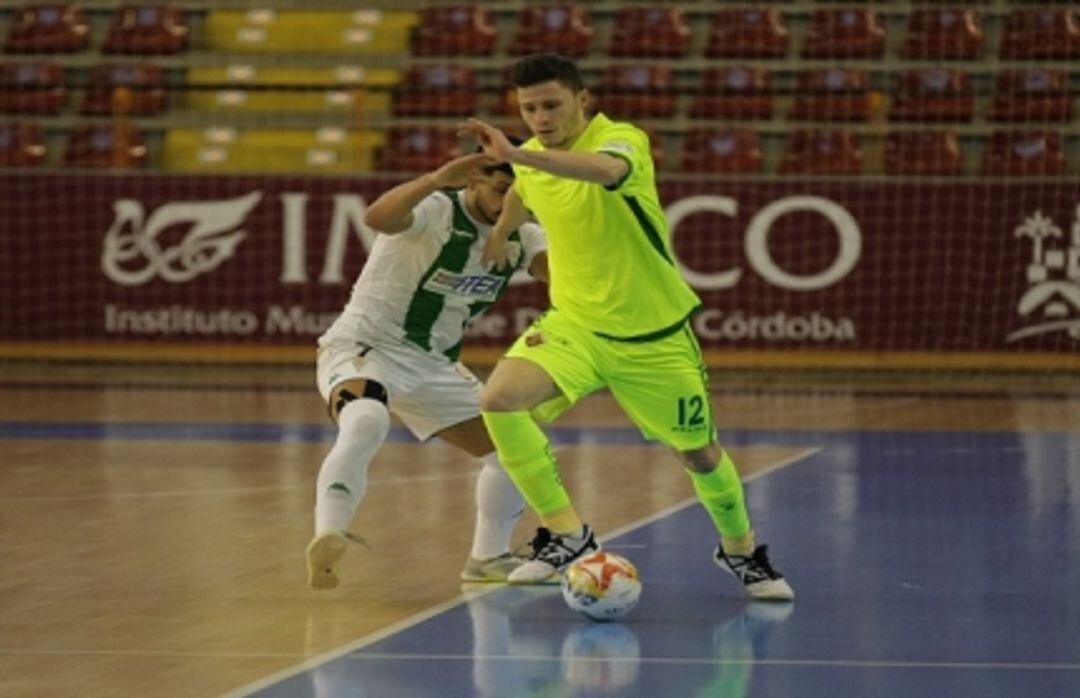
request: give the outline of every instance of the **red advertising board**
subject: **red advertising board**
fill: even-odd
[[[694,323],[704,347],[785,350],[1074,353],[1080,346],[1080,186],[1061,183],[913,183],[841,181],[712,182],[669,182],[661,189],[680,265],[704,304]],[[3,228],[0,232],[0,342],[114,342],[288,345],[310,344],[342,307],[374,234],[362,224],[365,205],[394,182],[370,180],[256,177],[92,176],[32,174],[0,177]],[[473,344],[507,345],[546,304],[546,289],[537,282],[514,284],[505,298],[469,331]]]

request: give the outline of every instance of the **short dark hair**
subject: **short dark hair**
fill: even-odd
[[[526,55],[515,62],[511,71],[511,82],[515,88],[528,87],[550,81],[556,81],[576,93],[584,89],[584,82],[580,72],[575,63],[569,59],[559,54],[549,52]]]
[[[503,162],[498,164],[479,168],[482,173],[487,176],[493,175],[497,172],[501,172],[507,175],[511,178],[515,178],[515,174],[511,165],[509,162]],[[507,138],[513,146],[520,146],[523,142],[523,140],[511,134],[507,134]],[[483,152],[483,147],[478,147],[476,152]]]

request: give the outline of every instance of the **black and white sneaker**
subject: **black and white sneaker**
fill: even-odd
[[[727,555],[719,544],[713,558],[717,565],[738,579],[752,598],[763,600],[794,600],[794,592],[781,573],[772,567],[767,554],[767,546],[759,545],[749,556]]]
[[[528,561],[514,569],[507,578],[509,584],[542,584],[555,578],[568,566],[577,559],[600,549],[591,527],[585,525],[582,533],[578,536],[556,535],[546,528],[539,528],[536,536],[531,543],[533,551]]]

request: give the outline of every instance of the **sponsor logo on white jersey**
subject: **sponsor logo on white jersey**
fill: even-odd
[[[472,274],[465,274],[440,268],[433,273],[423,285],[423,289],[446,296],[466,297],[472,301],[489,302],[495,302],[506,280],[502,277],[486,273]]]

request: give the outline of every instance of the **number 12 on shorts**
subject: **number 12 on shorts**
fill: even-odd
[[[698,394],[687,398],[683,397],[678,398],[678,426],[701,426],[704,422],[703,412],[704,408],[704,398]]]

